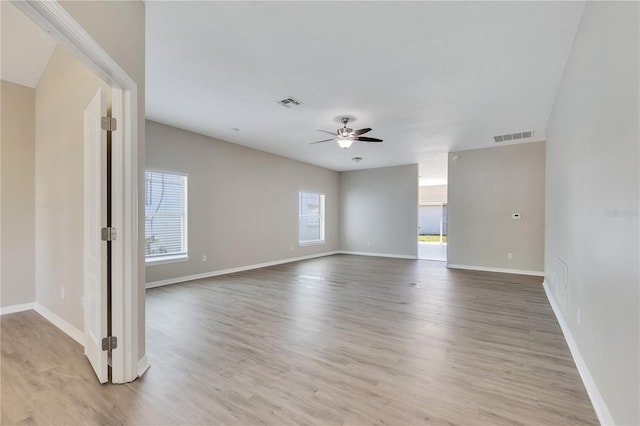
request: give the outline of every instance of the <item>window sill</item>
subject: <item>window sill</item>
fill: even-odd
[[[188,255],[175,255],[173,256],[161,256],[149,258],[145,259],[145,265],[151,266],[155,265],[173,263],[188,261],[189,259]]]
[[[316,240],[312,241],[309,241],[299,242],[299,247],[309,246],[320,245],[325,244],[325,240]]]

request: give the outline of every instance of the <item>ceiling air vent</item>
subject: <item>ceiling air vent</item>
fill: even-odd
[[[292,106],[298,106],[302,104],[301,102],[292,97],[288,97],[277,102],[281,105],[285,107],[289,108]]]
[[[494,140],[497,144],[498,143],[506,141],[515,141],[515,140],[531,138],[533,135],[533,131],[522,131],[524,132],[511,133],[513,134],[498,135],[494,136]]]

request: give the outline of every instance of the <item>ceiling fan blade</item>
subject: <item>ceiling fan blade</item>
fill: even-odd
[[[315,144],[327,142],[336,140],[334,139],[336,138],[332,138],[330,139],[329,139],[313,142],[309,144]]]
[[[353,136],[358,136],[367,133],[373,129],[370,128],[365,128],[357,130],[356,129],[353,133]]]
[[[384,140],[375,138],[367,137],[354,137],[356,138],[352,138],[357,141],[370,142],[384,142],[382,141]]]
[[[329,134],[334,136],[334,137],[336,136],[336,132],[332,132],[320,129],[317,129],[317,131]]]

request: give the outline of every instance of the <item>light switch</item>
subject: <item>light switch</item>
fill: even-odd
[[[517,212],[513,213],[512,214],[512,219],[515,220],[520,220],[521,218],[521,214]]]

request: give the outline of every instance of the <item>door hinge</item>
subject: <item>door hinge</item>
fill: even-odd
[[[112,241],[116,240],[117,233],[116,232],[116,228],[112,227],[106,227],[101,229],[101,239],[104,241]]]
[[[108,336],[110,337],[103,338],[102,341],[102,351],[111,351],[117,348],[117,337],[115,336]]]
[[[101,122],[101,126],[103,130],[110,131],[115,131],[117,128],[117,122],[116,118],[108,117],[102,117]]]

